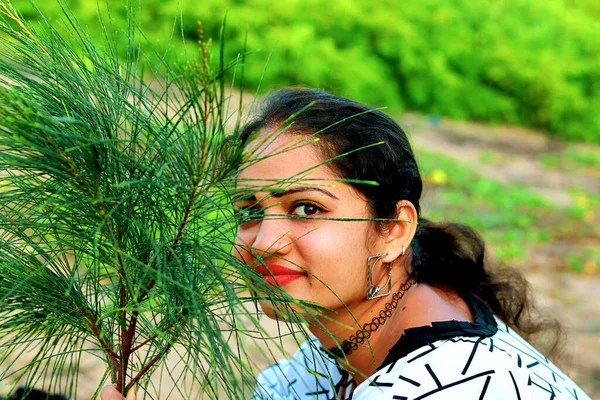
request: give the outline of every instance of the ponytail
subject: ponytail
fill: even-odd
[[[416,279],[420,282],[430,284],[441,284],[451,288],[461,295],[471,293],[480,296],[480,287],[482,282],[489,281],[490,277],[484,268],[484,252],[485,246],[481,237],[472,229],[465,225],[453,223],[435,223],[420,217],[416,238],[412,243],[413,249],[413,266]]]
[[[537,345],[544,347],[548,356],[558,357],[564,336],[559,324],[556,320],[540,317],[533,303],[530,285],[519,270],[507,266],[493,267],[486,261],[484,240],[475,230],[465,225],[449,222],[435,223],[420,217],[416,236],[411,244],[413,273],[418,282],[450,288],[464,298],[469,295],[475,296],[487,304],[494,314],[529,341],[545,341]],[[539,333],[543,333],[547,336],[537,338]]]

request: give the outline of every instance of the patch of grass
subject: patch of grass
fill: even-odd
[[[561,209],[522,185],[510,186],[480,175],[471,167],[467,166],[452,158],[418,148],[417,152],[425,185],[425,201],[424,216],[434,220],[445,220],[463,223],[472,227],[478,231],[495,251],[495,256],[503,262],[526,261],[528,257],[528,248],[534,244],[561,240],[578,235],[593,235],[594,227],[593,223],[600,206],[600,197],[587,194],[580,190],[574,189],[570,192],[574,199],[573,205],[566,210]],[[600,264],[600,251],[586,251],[571,254],[566,261],[569,271],[585,273],[595,272]]]
[[[537,160],[540,164],[546,168],[558,168],[561,164],[561,158],[559,154],[557,153],[549,153],[545,154],[539,155]]]
[[[569,253],[566,258],[567,264],[568,269],[573,272],[589,274],[593,274],[600,270],[600,249],[593,247],[589,247],[580,252]]]
[[[581,188],[574,187],[568,190],[573,200],[572,204],[568,208],[568,214],[571,218],[591,223],[597,218],[600,212],[600,196],[588,193],[587,193]]]
[[[600,149],[596,146],[568,145],[561,153],[548,153],[540,155],[537,160],[541,165],[547,168],[561,168],[571,171],[588,170],[600,174]]]
[[[587,323],[585,331],[592,334],[599,335],[600,335],[600,321],[599,321],[595,319],[589,319]]]
[[[599,172],[600,172],[600,150],[596,146],[592,147],[584,147],[580,146],[570,145],[565,152],[565,156],[575,164],[579,166],[584,167],[591,168]]]
[[[479,154],[479,160],[484,164],[491,165],[495,165],[499,163],[499,157],[497,153],[493,151],[489,150],[481,150]]]
[[[584,271],[585,266],[584,262],[579,255],[571,253],[567,255],[566,261],[569,269],[570,270],[574,272],[580,273]]]

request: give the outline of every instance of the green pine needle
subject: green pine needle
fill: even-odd
[[[106,39],[103,50],[93,43],[65,6],[64,20],[70,36],[67,41],[46,19],[40,27],[28,24],[7,0],[0,0],[0,382],[19,381],[76,398],[81,355],[87,352],[105,361],[110,379],[124,394],[135,384],[148,396],[156,396],[162,384],[149,378],[152,371],[171,374],[165,363],[170,352],[179,357],[179,373],[170,377],[176,384],[171,393],[188,398],[248,398],[254,387],[254,362],[248,355],[245,336],[263,336],[257,319],[245,304],[251,299],[246,290],[248,286],[279,302],[290,321],[301,318],[287,304],[294,301],[268,285],[231,255],[236,223],[231,203],[238,168],[245,161],[236,140],[240,120],[231,121],[226,106],[230,99],[225,87],[225,75],[243,67],[244,57],[225,65],[222,54],[215,66],[201,29],[199,53],[175,65],[145,66],[152,74],[149,80],[138,74],[145,62],[137,40],[140,36],[132,13],[127,37],[129,59],[124,63],[116,58],[115,39],[109,22],[102,21]],[[22,369],[15,369],[11,361],[30,352],[33,358]],[[186,388],[189,383],[200,389],[192,394]]]

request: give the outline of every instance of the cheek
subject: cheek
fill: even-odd
[[[248,250],[251,243],[252,235],[245,229],[238,229],[234,242],[234,245],[232,249],[232,255],[241,261],[247,264],[251,263],[254,259],[249,250]]]
[[[298,247],[302,254],[303,259],[307,261],[317,274],[325,276],[335,275],[339,278],[353,278],[357,268],[363,265],[361,259],[367,257],[365,246],[365,227],[361,224],[333,221],[329,221],[328,225],[314,230],[308,230],[306,235],[297,241]]]

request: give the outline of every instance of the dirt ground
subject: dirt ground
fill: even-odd
[[[540,166],[535,159],[541,154],[556,152],[564,148],[565,144],[538,133],[515,128],[494,127],[441,120],[433,124],[425,116],[405,115],[400,118],[401,123],[411,135],[417,150],[425,149],[441,153],[454,158],[472,167],[485,175],[506,183],[522,183],[552,202],[562,207],[567,207],[572,199],[566,194],[567,188],[574,183],[591,193],[600,194],[600,177],[597,173],[586,171],[549,170]],[[566,357],[560,366],[593,398],[600,398],[600,273],[578,274],[564,269],[564,257],[569,248],[578,243],[566,242],[541,245],[531,248],[527,263],[517,266],[525,272],[532,285],[543,310],[561,321],[567,334]],[[105,369],[96,359],[84,358],[77,399],[90,399]],[[482,152],[495,157],[496,162],[490,165],[481,163]],[[265,328],[275,334],[277,330],[275,323],[265,320]],[[165,384],[157,398],[166,398],[169,384]],[[0,382],[0,396],[6,394],[7,387]],[[172,366],[177,369],[177,357],[173,357]],[[16,365],[28,362],[23,358],[19,358]],[[424,198],[424,209],[429,200]]]

